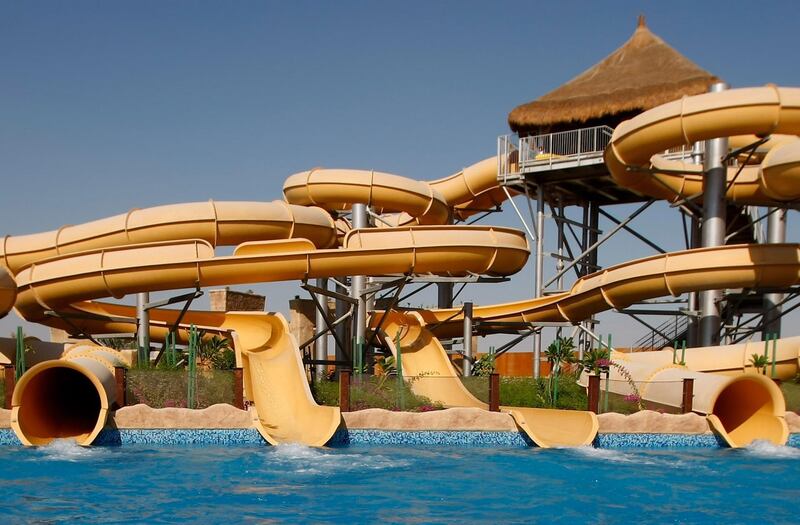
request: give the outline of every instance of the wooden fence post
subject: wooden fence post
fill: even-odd
[[[12,399],[15,386],[15,367],[12,365],[5,365],[4,370],[4,392],[5,396],[4,403],[4,409],[12,409]]]
[[[693,408],[693,392],[694,378],[684,378],[683,381],[682,406],[682,413],[686,414],[692,412]]]
[[[350,412],[350,388],[351,370],[341,370],[339,373],[339,386],[340,408],[341,412]]]
[[[244,409],[244,400],[243,377],[243,368],[234,368],[234,406],[239,409]]]
[[[500,374],[492,372],[489,377],[489,410],[493,412],[500,412]]]
[[[588,390],[587,394],[588,398],[588,410],[596,414],[599,412],[600,389],[600,374],[590,374],[588,377]]]
[[[115,410],[127,406],[127,370],[125,367],[117,366],[115,368],[116,400],[113,407]]]

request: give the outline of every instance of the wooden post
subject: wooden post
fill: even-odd
[[[590,374],[588,377],[588,390],[587,394],[588,398],[588,411],[597,414],[599,410],[600,392],[600,374]]]
[[[115,410],[127,406],[127,370],[125,367],[115,366],[116,400],[113,407]]]
[[[234,368],[234,406],[239,409],[244,409],[244,401],[243,378],[243,368]]]
[[[693,409],[693,392],[694,378],[684,378],[683,381],[682,408],[682,414],[691,413]]]
[[[350,388],[351,370],[342,369],[339,374],[339,385],[340,407],[341,412],[350,412]]]
[[[12,399],[15,386],[15,369],[14,365],[5,365],[4,370],[4,392],[5,396],[4,403],[4,409],[12,409]]]
[[[493,412],[499,412],[500,410],[499,405],[500,407],[500,375],[497,373],[491,373],[489,377],[489,410]]]

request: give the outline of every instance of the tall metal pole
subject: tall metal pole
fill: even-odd
[[[353,358],[356,364],[363,364],[364,360],[363,352],[366,338],[367,303],[363,295],[363,292],[366,285],[366,276],[352,276],[350,294],[352,298],[358,301],[355,319],[354,336],[355,345]],[[353,229],[363,229],[369,227],[367,208],[366,204],[353,204],[351,210],[351,220]]]
[[[350,329],[353,323],[343,323],[338,324],[335,328],[336,338],[345,345],[349,344],[350,338]],[[335,316],[338,319],[347,314],[350,307],[349,303],[343,300],[337,299],[335,305]],[[350,352],[342,348],[335,344],[335,357],[337,361],[341,362],[345,361]],[[347,294],[348,290],[343,286],[336,284],[336,292],[343,295]]]
[[[687,307],[691,315],[688,317],[686,338],[688,347],[695,347],[699,345],[699,318],[694,314],[698,311],[699,305],[699,299],[698,292],[690,292],[688,295]],[[689,248],[697,248],[701,247],[700,223],[696,217],[691,216]],[[693,144],[691,159],[693,163],[698,165],[703,163],[703,148],[701,142],[697,142]]]
[[[137,303],[136,307],[137,319],[137,341],[139,366],[146,366],[149,362],[150,349],[149,330],[149,311],[145,309],[146,304],[149,303],[149,292],[142,292],[137,294]]]
[[[463,306],[464,310],[463,335],[464,341],[463,377],[471,377],[473,352],[472,343],[473,310],[473,303],[469,302],[465,302]]]
[[[325,319],[328,309],[328,298],[322,294],[317,294],[317,299],[323,307],[324,313],[318,309],[316,310],[315,325],[315,334],[319,334],[325,332],[327,328],[327,324]],[[322,335],[316,339],[314,346],[315,360],[322,361],[327,360],[328,356],[328,335]],[[325,377],[327,370],[327,365],[319,363],[315,365],[315,376],[316,380],[320,380]],[[328,278],[318,278],[316,281],[316,287],[327,290],[328,286]]]
[[[766,341],[769,334],[774,334],[779,337],[781,330],[781,308],[779,305],[783,299],[783,294],[779,293],[769,293],[764,295],[764,325],[762,339]],[[767,242],[772,243],[782,243],[786,241],[786,209],[781,209],[769,208],[769,212],[767,228]]]
[[[703,247],[712,247],[725,245],[726,219],[725,194],[727,179],[727,169],[722,159],[728,152],[728,137],[706,140],[704,161],[702,243]],[[719,344],[719,336],[721,321],[720,305],[723,298],[723,292],[719,290],[708,290],[700,293],[700,346],[714,346]],[[727,89],[727,84],[720,82],[711,86],[710,92],[720,92]]]
[[[688,294],[688,302],[687,307],[691,314],[688,318],[686,339],[688,347],[695,347],[699,345],[699,318],[696,314],[699,307],[699,297],[697,292],[692,292]],[[697,218],[692,217],[690,227],[690,248],[699,248],[701,245],[700,224]]]
[[[543,288],[543,275],[544,271],[543,267],[544,259],[543,246],[544,224],[544,190],[542,184],[537,184],[537,205],[536,228],[536,257],[535,280],[534,296],[539,298],[542,294]],[[534,334],[533,346],[533,378],[540,378],[540,363],[542,342],[540,330]]]

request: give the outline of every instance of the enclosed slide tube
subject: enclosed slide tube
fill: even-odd
[[[671,148],[720,137],[751,135],[765,137],[776,134],[800,135],[800,88],[767,87],[735,89],[692,96],[656,107],[620,124],[615,130],[605,153],[606,165],[617,183],[642,194],[671,201],[702,193],[702,174],[697,166],[667,160],[657,154]],[[745,167],[740,175],[736,177],[737,168],[729,168],[727,199],[744,204],[767,205],[796,200],[800,195],[800,140],[788,140],[784,137],[770,148],[759,166]]]
[[[788,427],[784,417],[786,411],[784,398],[780,389],[771,379],[757,373],[746,373],[733,376],[693,371],[679,365],[669,364],[657,364],[636,359],[639,354],[627,354],[616,352],[612,356],[612,360],[622,366],[637,385],[638,393],[645,400],[672,407],[681,407],[682,399],[681,381],[685,378],[694,379],[693,411],[707,415],[707,419],[713,431],[731,447],[748,446],[754,439],[767,440],[776,444],[785,444],[788,438]],[[617,367],[610,367],[609,391],[623,395],[631,394],[629,383]],[[717,352],[724,353],[724,348],[717,347]]]
[[[376,227],[397,226],[412,224],[447,224],[452,217],[464,219],[481,210],[492,209],[508,197],[497,182],[497,157],[490,157],[465,168],[451,176],[428,182],[415,180],[392,174],[367,170],[317,168],[292,175],[285,181],[283,190],[286,201],[294,205],[317,206],[329,211],[347,210],[356,203],[369,205],[376,213],[382,214],[381,220],[376,221]]]
[[[76,345],[69,348],[60,359],[41,362],[28,370],[15,386],[12,402],[11,427],[24,445],[45,445],[57,438],[73,438],[80,445],[90,445],[106,424],[107,415],[116,401],[115,366],[129,366],[122,354],[108,348],[94,346]]]
[[[0,245],[0,262],[14,274],[24,267],[48,258],[102,248],[173,240],[196,239],[204,240],[214,247],[235,245],[255,239],[266,240],[302,238],[319,248],[333,247],[336,241],[336,232],[334,222],[328,213],[319,208],[296,206],[280,201],[262,202],[212,201],[204,202],[174,204],[134,210],[124,214],[76,225],[67,225],[53,231],[19,236],[5,236]],[[0,279],[0,299],[4,299],[2,293],[4,280]]]

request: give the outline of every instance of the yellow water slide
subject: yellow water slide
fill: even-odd
[[[249,221],[241,205],[191,204],[207,214],[198,218],[195,210],[181,215],[188,205],[160,208],[157,213],[142,209],[136,228],[132,227],[132,214],[35,236],[5,239],[3,258],[19,280],[16,310],[26,319],[64,327],[63,321],[51,314],[90,313],[95,309],[114,311],[114,306],[79,302],[102,297],[120,297],[133,292],[366,273],[433,273],[447,275],[485,274],[506,276],[519,270],[528,258],[527,242],[520,232],[504,228],[401,227],[376,231],[352,231],[344,237],[342,249],[317,249],[334,243],[335,231],[331,217],[319,208],[305,208],[279,203],[269,203],[270,210]],[[337,409],[317,406],[310,394],[296,346],[282,317],[276,315],[189,313],[184,321],[231,332],[245,370],[247,389],[255,403],[258,428],[269,442],[297,441],[321,446],[333,435],[341,420]],[[48,439],[40,429],[31,434],[25,422],[39,414],[49,414],[50,398],[57,391],[47,390],[48,395],[16,396],[15,409],[20,416],[15,427],[25,443],[43,443]],[[88,416],[71,411],[73,419],[94,420],[101,429],[107,412],[87,403]],[[155,327],[164,333],[176,314],[162,310],[151,312]],[[216,257],[212,246],[239,242],[232,256]],[[110,326],[99,320],[71,318],[72,327]],[[79,370],[89,384],[103,383],[98,373],[85,367]],[[26,376],[34,384],[45,384],[34,378],[48,372],[34,367]],[[83,431],[75,437],[88,444],[96,433]],[[229,209],[235,220],[221,221],[220,209]],[[178,240],[193,234],[204,239]],[[50,438],[63,436],[64,431],[54,431]],[[58,386],[70,390],[63,380]],[[277,240],[251,240],[273,237]]]
[[[396,343],[399,333],[401,347],[403,375],[409,377],[411,389],[417,394],[426,397],[447,407],[473,407],[488,410],[488,405],[475,398],[464,386],[439,340],[430,333],[417,313],[389,312],[383,324],[384,340],[394,354],[398,354]],[[595,414],[587,411],[547,409],[503,406],[501,410],[510,414],[516,423],[537,446],[544,448],[562,446],[586,446],[593,442],[598,430],[598,422]]]
[[[686,365],[673,364],[673,351],[630,353],[612,352],[612,360],[623,368],[637,388],[636,392],[631,391],[630,383],[618,367],[610,367],[608,390],[621,395],[638,394],[645,400],[668,406],[680,408],[682,403],[682,390],[680,384],[684,378],[694,379],[693,411],[705,414],[713,430],[731,447],[744,446],[759,438],[778,444],[784,444],[788,438],[788,427],[784,418],[785,402],[780,388],[769,378],[745,367],[742,354],[753,349],[755,354],[763,345],[749,344],[690,349],[686,349]],[[788,361],[788,355],[793,353],[794,367],[796,371],[800,338],[795,337],[780,341],[780,356]],[[730,374],[737,369],[730,365],[738,365],[738,373]],[[722,370],[728,373],[707,373]]]
[[[736,178],[737,168],[729,168],[727,199],[744,204],[762,204],[767,205],[796,200],[800,195],[800,142],[796,137],[800,132],[800,88],[767,87],[743,88],[686,97],[649,110],[617,126],[605,154],[606,165],[614,178],[619,184],[646,195],[672,201],[702,193],[702,168],[695,165],[665,159],[660,153],[675,147],[720,137],[744,136],[763,137],[780,134],[793,136],[779,141],[767,152],[759,166],[746,167]]]
[[[41,362],[28,370],[15,386],[12,402],[11,425],[23,445],[44,445],[57,438],[74,438],[78,444],[89,446],[105,426],[107,415],[116,400],[115,367],[131,365],[122,354],[111,349],[84,345],[73,345],[67,347],[62,357]]]

